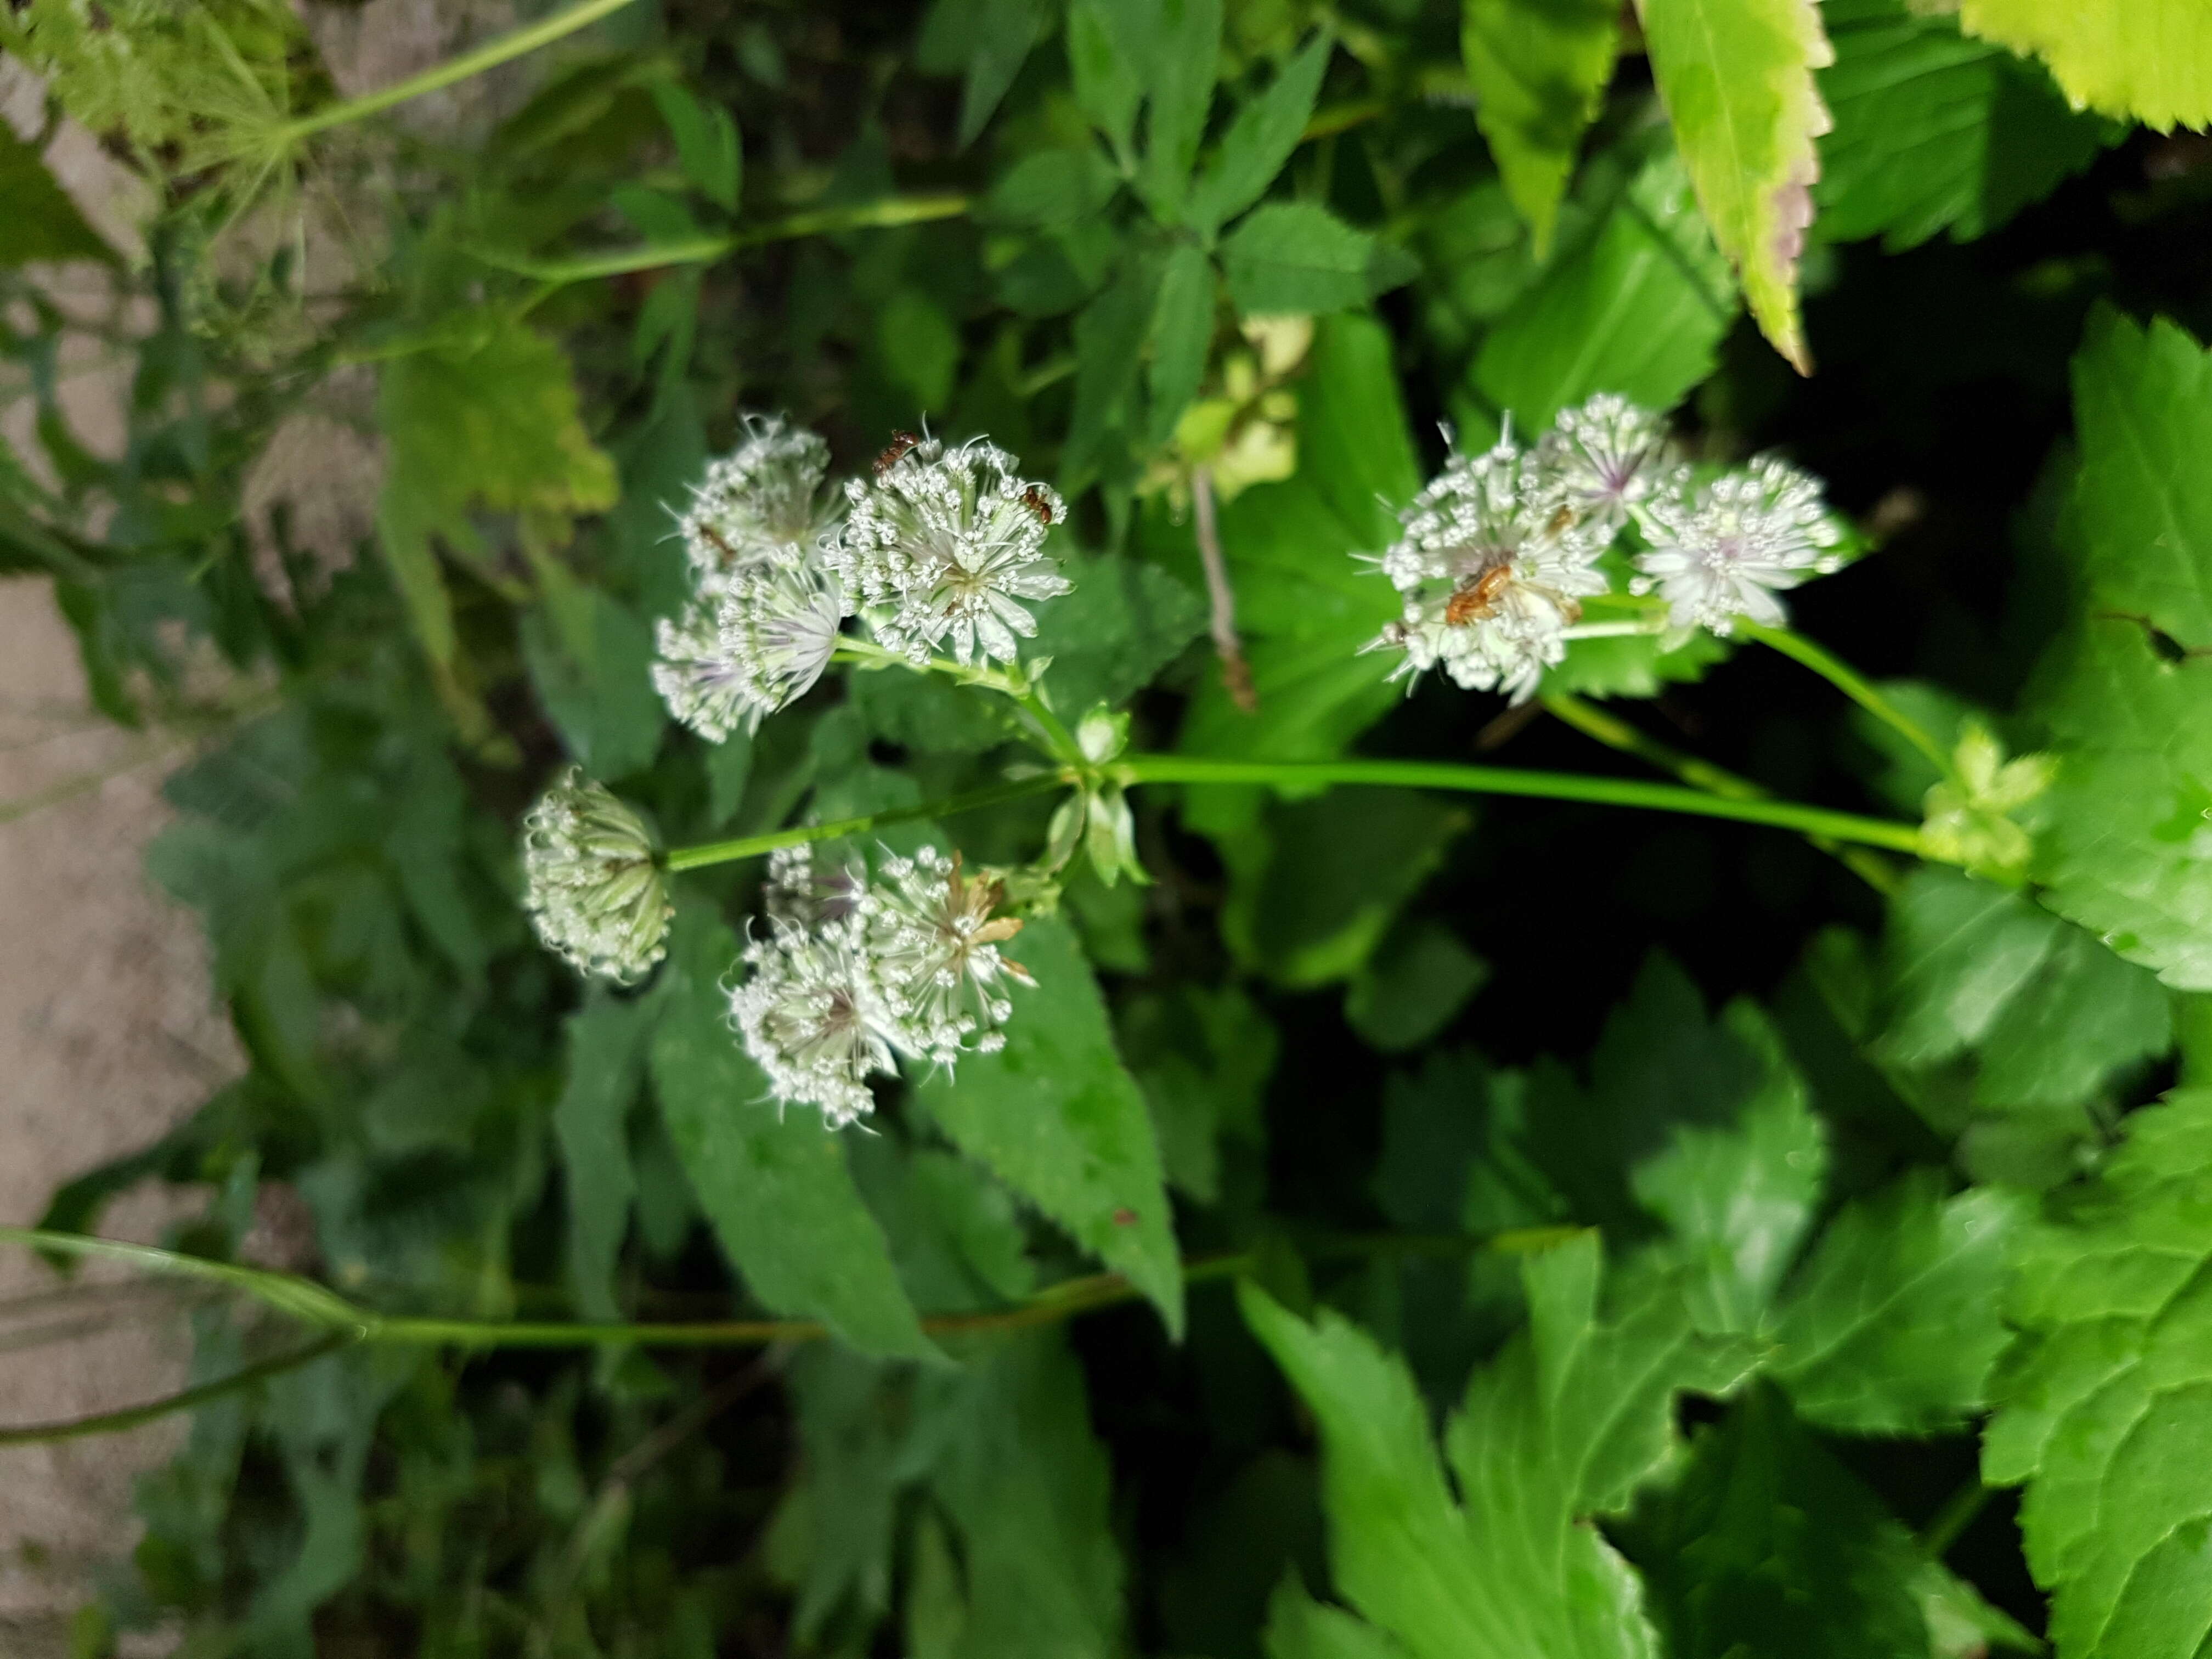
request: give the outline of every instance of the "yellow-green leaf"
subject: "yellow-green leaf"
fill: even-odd
[[[1716,240],[1737,270],[1748,306],[1770,342],[1802,374],[1811,370],[1796,292],[1796,264],[1814,210],[1811,188],[1819,173],[1814,140],[1830,126],[1813,74],[1832,58],[1814,0],[1638,0],[1653,74]]]
[[[1959,20],[1966,32],[2043,58],[2073,104],[2166,131],[2177,125],[2203,126],[2212,121],[2212,9],[2201,0],[1962,0]]]

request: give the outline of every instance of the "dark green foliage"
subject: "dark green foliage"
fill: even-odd
[[[288,6],[0,7],[0,41],[145,182],[144,263],[122,261],[48,173],[45,141],[0,126],[0,570],[52,576],[102,714],[188,746],[149,873],[198,915],[245,1067],[162,1141],[63,1188],[47,1224],[94,1232],[111,1199],[150,1176],[205,1197],[171,1243],[233,1261],[285,1217],[302,1271],[378,1314],[600,1327],[582,1346],[357,1346],[215,1401],[138,1493],[145,1539],[108,1577],[80,1647],[175,1628],[195,1659],[696,1659],[901,1651],[918,1659],[1732,1659],[1792,1654],[1956,1659],[2051,1640],[2059,1659],[2194,1659],[2212,1613],[2206,993],[2212,981],[2212,392],[2205,149],[2072,108],[2185,111],[2195,26],[2142,0],[2096,49],[2061,0],[1646,0],[1636,15],[1581,0],[939,0],[928,8],[635,6],[520,66],[506,118],[460,134],[382,118],[268,145],[332,94]],[[2007,878],[1708,819],[1416,788],[1131,781],[1127,756],[1263,763],[1413,759],[1621,776],[1682,750],[1691,785],[1917,822],[1970,780],[1744,634],[1636,632],[1626,556],[1540,693],[1607,700],[1623,754],[1528,704],[1389,680],[1370,643],[1402,604],[1372,564],[1445,449],[1539,441],[1562,410],[1609,391],[1671,415],[1698,476],[1777,450],[1825,480],[1852,567],[1788,596],[1794,623],[1864,670],[1943,756],[2055,757],[2049,789],[1996,813],[2033,848]],[[1036,607],[1040,706],[876,662],[835,665],[799,704],[715,745],[670,719],[649,670],[692,581],[671,517],[755,410],[820,430],[856,478],[896,430],[994,438],[1067,496],[1049,544],[1073,591]],[[671,848],[896,811],[818,858],[939,846],[1019,890],[1006,1047],[882,1079],[862,1126],[777,1104],[730,1024],[741,950],[765,929],[757,861],[684,872],[665,962],[634,989],[580,988],[520,908],[519,819],[569,763],[598,775]],[[252,475],[281,422],[304,409],[374,428],[386,463],[365,544],[307,546]],[[1049,763],[1085,792],[1079,857],[1041,871],[1054,795],[939,811],[1039,762],[1026,740],[1056,720],[1123,750]],[[300,1351],[290,1319],[213,1302],[194,1312],[196,1382]],[[130,359],[121,445],[88,446],[64,392],[88,344]],[[297,267],[307,199],[333,203],[361,235]],[[1796,381],[1744,313],[1788,343],[1800,292],[1816,379]],[[738,1322],[722,1346],[641,1345],[643,1323]],[[111,316],[54,273],[111,283]]]

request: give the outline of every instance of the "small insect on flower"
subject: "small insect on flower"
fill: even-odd
[[[893,432],[891,442],[878,455],[872,465],[873,475],[879,480],[888,474],[896,464],[919,445],[921,441],[913,434],[902,430]]]
[[[1633,592],[1657,592],[1668,602],[1671,622],[1678,628],[1704,627],[1725,636],[1741,616],[1770,626],[1784,625],[1787,615],[1775,594],[1837,568],[1841,531],[1826,507],[1816,478],[1771,455],[1712,482],[1694,494],[1650,500],[1635,509],[1636,521],[1650,549],[1636,559],[1639,574],[1630,583]]]
[[[963,663],[982,659],[1016,661],[1019,639],[1036,632],[1028,605],[1066,592],[1070,586],[1044,550],[1048,525],[1064,515],[1064,504],[1049,486],[1021,479],[1014,457],[980,439],[950,450],[936,439],[922,439],[871,483],[855,479],[847,485],[850,510],[834,555],[848,592],[861,605],[869,625],[884,644],[921,663],[943,644]]]
[[[755,562],[793,550],[809,550],[836,526],[836,500],[822,494],[830,459],[827,444],[817,434],[790,425],[783,416],[749,414],[743,418],[747,438],[732,453],[711,463],[678,522],[696,578],[703,588],[711,589]]]
[[[543,943],[585,974],[624,986],[638,982],[665,956],[666,933],[674,912],[650,835],[637,815],[605,787],[572,767],[535,805],[524,820],[526,905]]]
[[[1611,536],[1583,516],[1529,458],[1507,440],[1479,456],[1455,454],[1401,515],[1405,534],[1376,562],[1404,596],[1403,613],[1364,648],[1402,650],[1406,656],[1392,677],[1411,677],[1438,665],[1467,689],[1503,690],[1518,701],[1533,694],[1546,667],[1565,657],[1566,629],[1581,617],[1580,597],[1604,591],[1607,580],[1594,566]]]

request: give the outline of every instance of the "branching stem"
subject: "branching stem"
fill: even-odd
[[[760,856],[778,849],[840,836],[863,834],[881,825],[916,819],[946,817],[1066,787],[1074,779],[1065,772],[1048,772],[944,799],[818,824],[799,825],[754,836],[677,848],[666,854],[665,865],[671,872],[694,869]]]

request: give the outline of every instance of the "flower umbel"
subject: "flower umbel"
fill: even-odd
[[[834,498],[824,500],[822,490],[830,458],[826,441],[811,430],[791,426],[782,416],[745,415],[746,439],[734,452],[712,463],[678,522],[693,568],[702,587],[711,589],[729,574],[786,550],[810,550],[836,524]]]
[[[1413,676],[1438,665],[1468,690],[1503,690],[1518,702],[1532,696],[1545,668],[1565,657],[1567,629],[1581,617],[1580,597],[1603,592],[1607,580],[1594,565],[1610,539],[1609,532],[1587,521],[1551,478],[1508,439],[1480,456],[1455,453],[1401,516],[1404,536],[1376,562],[1404,597],[1403,613],[1366,648],[1399,648],[1407,655],[1392,677]]]
[[[1065,504],[1048,486],[1020,478],[1014,457],[981,440],[949,450],[937,440],[925,440],[896,459],[873,480],[848,483],[850,511],[837,544],[837,568],[882,642],[919,663],[948,640],[952,655],[964,664],[981,657],[1014,662],[1020,637],[1034,636],[1036,626],[1026,605],[1067,592],[1070,586],[1043,550],[1048,527],[1065,515]]]
[[[731,994],[731,1010],[748,1053],[766,1074],[777,1097],[785,1103],[816,1104],[830,1127],[841,1127],[872,1112],[874,1103],[866,1080],[873,1074],[896,1075],[895,1061],[871,983],[872,972],[855,917],[811,931],[791,921],[772,921],[766,933],[750,941],[743,957],[750,974]]]
[[[636,983],[663,957],[672,908],[649,834],[638,815],[603,787],[572,767],[536,804],[524,820],[524,860],[527,886],[526,904],[542,940],[580,971],[623,986]]]
[[[1580,405],[1562,410],[1536,449],[1535,464],[1567,503],[1592,525],[1610,533],[1620,528],[1633,507],[1674,485],[1680,475],[1664,419],[1616,394],[1601,392]]]
[[[1004,1046],[1003,1026],[1013,1010],[1004,992],[1008,981],[1034,985],[1025,969],[1004,957],[998,947],[1021,930],[1019,919],[994,915],[1004,900],[1004,885],[994,878],[967,878],[959,859],[926,847],[911,858],[888,857],[860,903],[887,1007],[895,1023],[894,1040],[902,1048],[949,1066],[963,1051],[994,1052]]]
[[[1724,475],[1691,495],[1662,496],[1632,507],[1632,515],[1650,548],[1636,559],[1640,574],[1630,584],[1634,592],[1658,592],[1669,605],[1670,621],[1678,628],[1705,627],[1725,636],[1739,616],[1776,628],[1787,621],[1776,593],[1839,566],[1833,550],[1842,534],[1826,507],[1816,478],[1771,455],[1756,459],[1747,468]]]

